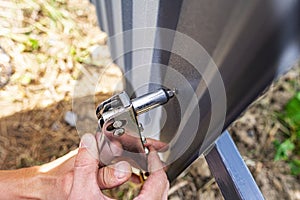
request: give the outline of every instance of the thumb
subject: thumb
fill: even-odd
[[[80,145],[78,153],[76,157],[75,164],[75,168],[86,166],[97,166],[98,169],[99,157],[99,156],[96,139],[93,134],[88,133],[84,135],[83,135],[81,139]]]
[[[81,139],[80,147],[77,155],[76,158],[74,166],[74,176],[73,183],[71,191],[70,199],[73,199],[73,197],[78,197],[83,195],[81,191],[85,188],[89,188],[90,189],[92,193],[99,193],[100,190],[99,190],[97,181],[99,161],[97,155],[98,157],[98,153],[97,144],[95,138],[92,134],[85,134]],[[94,187],[97,186],[96,188]]]

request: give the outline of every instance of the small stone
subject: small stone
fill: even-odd
[[[109,49],[106,45],[97,45],[93,46],[89,48],[91,53],[90,55],[91,59],[91,63],[95,65],[101,65],[103,64],[103,60],[108,60],[110,58],[110,54]]]
[[[77,116],[74,112],[69,111],[68,110],[65,114],[64,118],[65,122],[69,124],[71,127],[75,127],[76,126]]]
[[[60,126],[58,122],[54,122],[51,127],[52,130],[54,131],[58,131],[60,128]]]
[[[245,130],[240,130],[237,134],[238,138],[244,143],[250,147],[251,147],[255,146],[256,142],[255,137],[252,137],[250,133],[249,135],[249,132]]]

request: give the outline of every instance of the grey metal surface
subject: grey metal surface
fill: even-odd
[[[215,143],[211,150],[209,150],[205,157],[210,169],[225,199],[244,199],[263,200],[264,198],[256,183],[238,151],[238,150],[227,131],[225,131],[218,139]]]
[[[109,34],[109,44],[114,61],[123,69],[127,93],[141,95],[161,87],[178,89],[177,100],[169,103],[163,109],[159,109],[141,117],[148,136],[162,140],[170,145],[170,150],[160,156],[168,166],[167,171],[170,181],[174,179],[216,140],[221,133],[271,82],[275,78],[299,59],[300,39],[300,2],[293,0],[252,0],[246,1],[238,0],[124,0],[94,0],[101,28]]]

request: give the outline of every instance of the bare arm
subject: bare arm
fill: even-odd
[[[62,198],[62,196],[66,198],[71,187],[73,179],[73,169],[75,158],[77,151],[72,151],[66,155],[54,161],[41,166],[38,166],[14,170],[0,170],[0,199],[48,199],[58,197]]]

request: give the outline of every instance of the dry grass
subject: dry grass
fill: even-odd
[[[83,63],[89,62],[90,48],[96,45],[105,45],[106,34],[100,31],[97,25],[95,11],[88,1],[82,1],[78,0],[66,1],[21,0],[19,1],[0,1],[0,45],[6,52],[9,56],[13,67],[13,73],[8,84],[4,88],[0,90],[0,104],[3,109],[0,116],[7,116],[15,112],[38,107],[44,107],[56,102],[66,99],[70,99],[75,82],[82,73]]]

